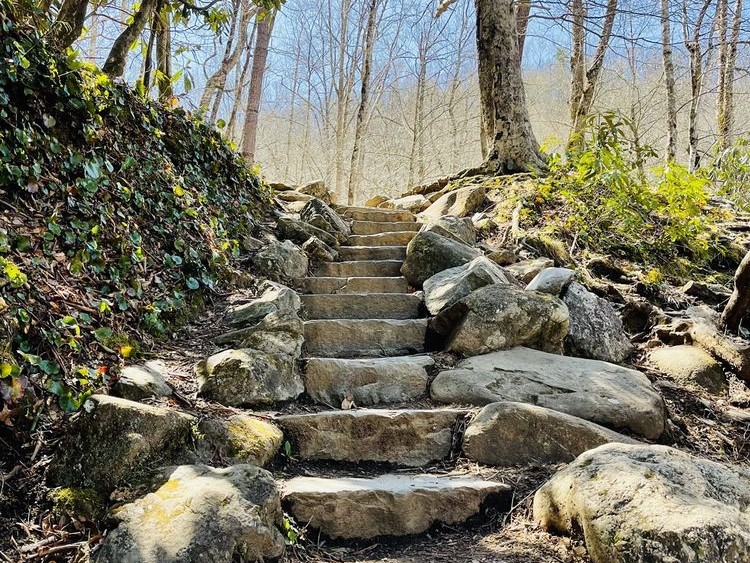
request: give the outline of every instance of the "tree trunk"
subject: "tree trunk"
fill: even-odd
[[[144,57],[143,74],[143,86],[145,95],[149,95],[151,87],[151,77],[153,70],[153,54],[156,37],[156,31],[158,27],[158,23],[157,20],[158,16],[156,13],[153,18],[146,50]]]
[[[577,118],[577,110],[583,97],[584,84],[585,80],[585,30],[584,26],[585,20],[585,8],[582,0],[572,0],[571,6],[572,18],[572,38],[570,64],[571,79],[570,102],[570,113],[571,123],[575,125]],[[576,131],[574,126],[571,135]]]
[[[736,272],[734,280],[735,284],[734,292],[724,310],[721,319],[722,325],[733,332],[737,331],[742,321],[750,312],[750,251],[744,258]]]
[[[132,21],[115,40],[103,68],[104,72],[112,77],[121,77],[124,73],[127,56],[131,45],[135,42],[142,32],[160,0],[143,0],[138,10],[134,15]]]
[[[355,189],[359,187],[360,181],[361,153],[361,145],[364,134],[366,111],[367,113],[371,73],[377,17],[377,0],[371,0],[369,7],[364,48],[361,79],[361,89],[360,102],[356,119],[355,134],[352,153],[347,202],[353,206],[355,198]]]
[[[218,78],[223,69],[228,68],[228,64],[231,57],[234,38],[239,19],[240,9],[240,0],[233,0],[232,5],[232,15],[223,57],[220,65],[216,72],[207,79],[206,84],[199,103],[199,108],[204,111],[208,109],[213,95],[214,95]]]
[[[717,149],[721,151],[726,148],[726,126],[725,122],[726,116],[726,109],[724,104],[726,95],[727,63],[729,54],[729,50],[727,38],[728,18],[728,0],[717,0],[716,15],[716,26],[718,35],[719,51],[719,64],[717,90],[717,128],[718,132],[717,145]]]
[[[720,117],[718,122],[719,148],[724,149],[730,147],[733,141],[732,136],[734,128],[734,85],[738,45],[740,36],[743,4],[742,0],[735,0],[731,36],[725,43],[724,63],[720,65],[721,82],[723,87],[719,89]]]
[[[528,27],[531,5],[531,0],[517,0],[517,11],[516,15],[518,32],[519,65],[523,58],[526,35]]]
[[[169,14],[164,8],[156,14],[156,21],[157,25],[156,32],[157,76],[158,94],[160,102],[166,102],[173,97],[172,73],[171,68],[171,31]]]
[[[57,15],[56,19],[50,32],[50,42],[58,49],[62,51],[71,46],[80,37],[83,30],[88,4],[88,0],[64,0]]]
[[[421,161],[424,127],[424,105],[426,85],[427,59],[427,55],[420,45],[420,65],[417,83],[415,107],[413,132],[410,156],[409,177],[409,186],[417,185],[420,181],[419,172],[423,165]]]
[[[348,41],[349,15],[351,8],[351,0],[343,0],[341,6],[341,35],[339,41],[336,88],[336,105],[335,154],[335,177],[334,192],[339,193],[343,182],[344,166],[344,144],[348,119],[348,106],[351,82],[348,77],[346,61]]]
[[[250,68],[250,64],[253,58],[252,51],[252,47],[257,29],[257,23],[251,32],[244,50],[246,55],[240,71],[240,60],[238,62],[236,71],[237,75],[234,94],[234,100],[229,120],[227,126],[227,136],[235,140],[238,145],[241,145],[242,136],[242,132],[237,130],[237,120],[244,98],[244,93],[246,85],[246,78]]]
[[[509,173],[522,172],[545,169],[546,164],[532,130],[526,105],[524,88],[519,64],[517,32],[514,5],[513,0],[476,0],[478,23],[478,46],[479,59],[492,60],[492,93],[494,122],[492,147],[483,168],[498,172]],[[483,91],[490,86],[486,82],[480,82],[480,87]]]
[[[668,162],[674,161],[676,156],[677,136],[677,118],[676,97],[675,74],[672,52],[672,37],[671,33],[669,0],[661,0],[662,47],[662,57],[665,76],[665,80],[667,103],[667,137],[666,158]]]
[[[491,153],[495,127],[494,76],[494,63],[489,45],[493,38],[491,34],[492,29],[482,25],[483,12],[480,12],[480,0],[475,0],[476,8],[476,28],[478,51],[478,75],[480,91],[480,137],[482,158],[487,159]]]
[[[269,45],[274,22],[274,14],[266,14],[257,24],[257,36],[252,68],[243,135],[242,153],[248,163],[254,163],[257,137],[257,130],[263,82],[266,66]]]
[[[686,48],[689,54],[690,68],[691,97],[689,107],[688,143],[689,159],[689,169],[694,172],[700,165],[700,155],[698,149],[698,131],[697,120],[703,84],[703,57],[700,44],[704,19],[713,0],[704,0],[693,28],[692,34],[688,34],[689,14],[686,0],[683,0],[682,10],[683,14],[683,25]]]

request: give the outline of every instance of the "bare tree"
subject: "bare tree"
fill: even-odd
[[[734,87],[737,52],[742,14],[742,0],[735,0],[731,36],[728,36],[728,0],[717,0],[717,25],[719,36],[719,58],[718,81],[717,112],[718,146],[719,150],[725,149],[731,145],[734,119]]]
[[[669,0],[661,0],[661,10],[662,48],[662,57],[664,70],[667,106],[667,115],[666,119],[667,131],[667,138],[666,157],[668,161],[674,161],[676,156],[677,138],[677,102],[674,65],[672,51],[672,37],[670,19],[671,15],[670,10]]]
[[[263,82],[266,67],[268,52],[274,21],[274,13],[266,13],[257,15],[259,19],[257,25],[257,36],[253,61],[245,118],[242,148],[243,155],[247,161],[251,163],[255,162],[255,156],[258,122]]]

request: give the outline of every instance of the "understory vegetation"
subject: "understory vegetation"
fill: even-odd
[[[166,107],[142,97],[83,62],[70,49],[62,53],[49,47],[37,30],[21,26],[14,18],[9,0],[0,1],[0,267],[0,423],[26,427],[37,423],[46,391],[56,395],[63,410],[76,410],[91,390],[104,382],[111,367],[137,354],[139,345],[147,338],[165,336],[171,324],[183,320],[215,286],[240,250],[238,240],[250,232],[271,199],[266,187],[216,131],[182,110]]]

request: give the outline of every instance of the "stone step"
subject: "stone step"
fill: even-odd
[[[400,320],[421,318],[422,314],[422,300],[420,295],[400,293],[386,294],[368,293],[370,294],[324,294],[302,295],[301,300],[305,318],[310,320],[321,319],[393,319]]]
[[[324,262],[318,266],[315,273],[322,277],[397,277],[401,275],[400,271],[403,261],[401,260],[375,260],[371,261]]]
[[[357,221],[388,222],[416,222],[415,214],[407,211],[360,207],[343,207],[339,209],[339,213],[345,217]]]
[[[298,477],[282,483],[282,502],[285,508],[298,522],[303,523],[331,538],[354,539],[369,539],[381,536],[402,536],[423,533],[437,523],[450,524],[460,523],[480,513],[483,507],[494,506],[506,512],[512,501],[511,487],[502,483],[468,476],[450,476],[387,474],[371,479],[351,477],[328,479],[313,477]]]
[[[331,411],[311,414],[279,416],[276,420],[291,443],[293,455],[305,460],[325,460],[357,463],[363,461],[382,462],[411,467],[418,467],[448,458],[451,452],[455,428],[465,417],[468,411],[444,408],[432,410],[391,410],[369,409]]]
[[[390,221],[385,222],[371,221],[354,221],[352,224],[352,234],[357,235],[368,235],[394,232],[419,231],[423,224],[412,222]]]
[[[331,406],[339,406],[346,399],[351,400],[359,407],[402,402],[418,398],[426,393],[429,380],[427,368],[434,366],[434,360],[428,355],[385,358],[351,359],[313,358],[308,360],[304,376],[306,391],[317,402]]]
[[[418,233],[414,231],[401,231],[369,235],[353,235],[348,238],[347,244],[351,246],[406,246]]]
[[[350,320],[315,320],[304,322],[305,349],[308,356],[327,357],[375,357],[407,355],[425,352],[425,339],[427,327],[427,319],[398,320]]]
[[[404,260],[406,256],[406,246],[384,246],[380,247],[370,246],[342,246],[337,249],[341,260],[347,261],[366,260]]]
[[[313,294],[382,293],[406,293],[411,292],[408,283],[404,277],[310,277],[297,280],[296,286],[298,290],[304,293]]]

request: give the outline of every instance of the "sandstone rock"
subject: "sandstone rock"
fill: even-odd
[[[112,389],[112,394],[133,401],[139,401],[152,397],[162,397],[171,395],[172,389],[166,382],[165,378],[166,366],[161,361],[150,361],[144,365],[127,367],[122,370],[116,383]]]
[[[351,233],[351,229],[347,223],[343,218],[324,202],[320,200],[311,200],[301,211],[300,216],[302,220],[334,236],[339,242],[343,243]]]
[[[289,240],[299,245],[303,244],[312,237],[316,237],[329,246],[333,246],[337,245],[338,241],[334,236],[323,230],[300,220],[290,217],[282,216],[277,219],[277,232],[280,239]]]
[[[297,477],[283,484],[283,503],[298,522],[309,523],[311,527],[332,538],[368,539],[380,536],[401,536],[422,533],[436,523],[453,524],[462,522],[479,513],[484,503],[508,506],[511,499],[510,487],[504,484],[470,477],[442,477],[431,475],[406,475],[386,474],[373,479],[353,478],[326,479],[310,477]]]
[[[486,196],[485,188],[481,185],[462,188],[444,194],[418,216],[420,220],[426,222],[432,219],[437,219],[443,216],[465,217],[472,214],[482,206],[485,200]]]
[[[539,258],[532,260],[524,260],[507,266],[506,269],[518,279],[522,282],[528,284],[540,273],[546,269],[554,267],[554,261],[547,258]]]
[[[666,347],[653,350],[649,355],[649,362],[658,370],[671,376],[680,382],[696,384],[713,393],[720,393],[727,390],[728,383],[721,366],[714,358],[700,348],[694,346],[682,345],[684,346]]]
[[[304,388],[293,358],[285,354],[275,354],[249,349],[227,350],[198,363],[195,370],[199,385],[198,392],[199,396],[230,406],[265,406],[295,399],[303,392]]]
[[[281,182],[269,182],[268,184],[270,188],[274,191],[279,192],[289,191],[294,190],[294,186]]]
[[[747,340],[722,333],[713,323],[696,317],[691,324],[689,331],[689,336],[693,344],[703,349],[730,366],[739,378],[750,383],[750,344]]]
[[[276,194],[276,199],[283,202],[308,202],[316,198],[308,194],[303,194],[296,190],[291,190],[289,191],[284,191]]]
[[[317,237],[311,237],[301,247],[304,252],[313,260],[331,262],[339,260],[339,254],[340,253]]]
[[[464,218],[460,219],[452,216],[446,216],[431,220],[422,226],[421,232],[432,232],[441,236],[453,239],[461,243],[473,246],[476,242],[476,233],[473,224],[469,218]]]
[[[420,232],[412,239],[407,248],[407,256],[402,268],[403,275],[413,287],[421,288],[424,281],[443,270],[465,264],[481,255],[480,251],[458,242],[431,232]]]
[[[278,452],[283,442],[283,432],[273,424],[262,419],[245,415],[235,415],[226,420],[214,418],[206,418],[200,421],[198,429],[203,438],[198,445],[205,445],[204,450],[208,450],[206,455],[211,459],[217,456],[223,463],[234,464],[249,464],[264,467],[273,459]]]
[[[583,419],[549,409],[524,403],[500,402],[487,405],[470,424],[466,430],[463,442],[463,451],[468,458],[483,464],[500,466],[521,465],[544,465],[570,462],[585,451],[610,442],[635,443],[632,439]]]
[[[53,485],[93,489],[106,496],[126,477],[133,482],[154,463],[169,463],[183,460],[188,454],[192,426],[196,421],[193,416],[170,409],[147,405],[123,399],[101,395],[92,395],[84,404],[80,418],[76,421],[58,450],[49,472],[49,480]]]
[[[209,561],[213,563],[230,563],[235,560],[256,561],[280,556],[284,550],[284,539],[277,526],[281,525],[282,515],[279,493],[271,474],[253,465],[240,465],[224,469],[216,469],[204,466],[182,466],[172,469],[163,485],[143,498],[114,510],[113,515],[120,525],[107,536],[95,560],[99,563],[195,563]]]
[[[265,282],[260,288],[260,297],[247,303],[231,307],[227,310],[226,317],[229,324],[233,326],[243,326],[257,323],[270,313],[286,310],[297,312],[301,306],[300,298],[295,291],[283,285],[272,282]]]
[[[308,259],[304,252],[290,241],[281,242],[277,241],[271,241],[267,246],[256,254],[253,261],[256,270],[271,280],[278,281],[285,279],[291,279],[302,278],[306,276],[308,271]]]
[[[563,295],[563,300],[567,306],[570,313],[570,328],[566,345],[572,355],[615,363],[620,363],[633,353],[633,347],[625,332],[621,321],[612,307],[607,301],[593,294],[580,284],[573,281]]]
[[[454,304],[470,294],[476,289],[493,284],[514,284],[515,280],[492,261],[482,255],[466,264],[439,272],[426,280],[423,285],[424,290],[425,304],[431,314],[436,315],[445,308]]]
[[[487,259],[488,258],[500,266],[510,266],[518,262],[518,258],[512,250],[508,249],[499,249],[490,251],[487,255]],[[518,272],[513,272],[514,276],[518,276]]]
[[[339,406],[344,399],[353,400],[358,407],[400,402],[420,397],[427,392],[428,378],[426,368],[434,365],[432,358],[428,356],[351,359],[309,359],[304,379],[307,392],[315,401],[332,406]]]
[[[521,290],[504,284],[494,284],[477,290],[440,313],[431,323],[431,328],[438,334],[446,337],[446,349],[461,354],[472,356],[523,345],[554,353],[562,353],[564,339],[568,331],[568,310],[560,299],[549,295]]]
[[[376,195],[366,201],[365,206],[368,207],[378,207],[385,202],[390,201],[385,197],[380,195]]]
[[[327,319],[308,321],[304,324],[305,336],[305,349],[309,355],[321,357],[333,357],[400,356],[424,352],[427,327],[427,319],[407,319],[403,320],[381,319]]]
[[[572,270],[564,268],[548,268],[539,273],[528,285],[526,288],[527,291],[537,291],[553,295],[558,296],[564,291],[573,280],[576,273]]]
[[[297,188],[297,192],[309,195],[319,199],[328,204],[331,202],[330,195],[323,180],[319,180],[315,181],[312,181]]]
[[[233,345],[240,344],[240,347],[253,349],[272,354],[283,354],[295,359],[300,358],[304,339],[304,324],[295,311],[290,309],[283,309],[268,314],[259,322],[254,325],[226,333],[214,339],[215,343],[219,345]]]
[[[449,455],[453,439],[453,431],[457,421],[465,415],[465,411],[450,409],[422,410],[387,410],[362,409],[347,411],[333,411],[314,414],[281,416],[278,421],[293,446],[293,453],[303,459],[357,462],[362,461],[386,462],[413,467],[418,467],[433,461],[445,459]]]
[[[431,205],[428,199],[422,195],[417,194],[384,201],[379,207],[391,209],[403,209],[414,213],[418,213],[426,209]]]
[[[617,430],[626,429],[649,439],[659,439],[665,428],[666,414],[663,400],[644,374],[637,371],[598,361],[559,356],[525,348],[508,350],[467,359],[459,363],[455,369],[441,372],[432,383],[431,394],[433,400],[444,403],[483,405],[498,402],[518,402],[532,404],[578,417]]]
[[[745,468],[719,464],[664,446],[608,444],[582,454],[576,461],[557,474],[535,494],[534,518],[543,528],[558,533],[583,534],[589,555],[594,563],[629,562],[742,562],[750,560],[750,515],[747,510],[750,500],[750,472]]]

